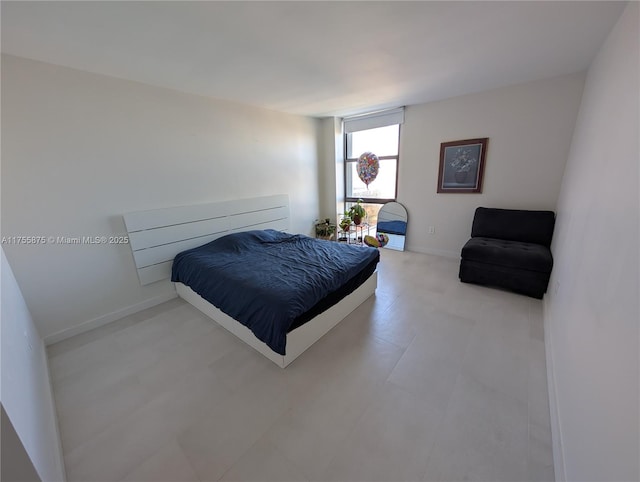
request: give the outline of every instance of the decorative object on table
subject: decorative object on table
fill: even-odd
[[[368,185],[375,180],[378,174],[380,165],[378,157],[373,152],[365,152],[359,156],[357,163],[357,170],[359,178],[363,181],[368,189]]]
[[[437,193],[481,193],[488,138],[479,138],[441,143],[438,183]]]
[[[330,240],[334,239],[334,236],[336,232],[336,225],[331,223],[329,218],[325,218],[324,220],[320,221],[316,220],[315,229],[315,234],[318,239]]]
[[[362,219],[366,216],[366,212],[364,208],[361,203],[362,203],[362,199],[358,199],[356,203],[352,205],[348,211],[348,215],[356,226],[361,225]]]
[[[367,246],[378,248],[386,246],[389,241],[389,237],[384,233],[380,233],[375,236],[368,235],[364,236],[364,242]]]
[[[376,231],[378,235],[383,234],[388,237],[388,241],[386,247],[393,250],[404,251],[408,216],[406,208],[401,204],[397,202],[388,202],[379,210]]]

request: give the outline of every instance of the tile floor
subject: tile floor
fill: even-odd
[[[377,293],[283,371],[181,300],[177,299],[49,347],[49,360],[69,481],[313,481],[554,481],[541,307],[540,301],[505,292],[461,283],[457,279],[458,261],[433,256],[383,250]]]

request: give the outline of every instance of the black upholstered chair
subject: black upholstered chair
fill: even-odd
[[[546,292],[553,263],[550,247],[556,217],[552,211],[534,211],[499,209],[479,207],[475,213],[470,240],[462,248],[459,278],[463,282],[499,287],[536,298],[541,299]]]

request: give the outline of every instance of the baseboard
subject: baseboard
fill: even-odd
[[[45,365],[45,373],[46,383],[49,390],[48,393],[49,397],[48,404],[52,411],[52,418],[55,422],[55,452],[56,450],[58,468],[61,476],[60,482],[63,482],[67,480],[66,469],[64,461],[63,450],[59,426],[58,412],[54,395],[52,380],[50,373],[49,365],[44,340],[42,340],[39,345],[43,352],[42,354]]]
[[[410,251],[425,254],[435,255],[438,256],[455,259],[460,259],[460,252],[436,249],[424,247],[416,246],[408,246],[406,250]]]
[[[548,302],[545,298],[543,302],[543,311],[544,331],[548,389],[549,397],[550,419],[553,452],[554,470],[556,482],[564,482],[567,480],[565,466],[559,408],[557,398],[557,383],[555,375],[553,352],[553,345],[550,327],[549,327]]]
[[[61,341],[71,337],[99,327],[127,316],[170,300],[177,297],[177,294],[174,290],[173,292],[151,298],[144,301],[89,320],[72,327],[47,336],[44,339],[45,345],[50,345]]]

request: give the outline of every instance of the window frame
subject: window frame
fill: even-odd
[[[344,197],[345,203],[355,203],[359,200],[366,204],[383,204],[396,201],[398,196],[398,183],[400,154],[400,141],[401,137],[402,123],[388,125],[398,125],[398,150],[397,155],[385,156],[378,156],[378,160],[389,160],[396,159],[395,198],[379,198],[359,197],[347,196],[347,172],[350,162],[358,162],[358,158],[347,158],[347,136],[360,131],[348,132],[344,132],[343,146],[344,152],[343,180],[344,184]],[[366,131],[371,129],[362,129]]]

